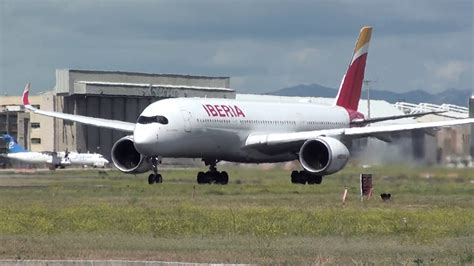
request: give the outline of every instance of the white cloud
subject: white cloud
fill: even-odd
[[[459,60],[448,60],[450,61],[436,62],[430,61],[425,63],[426,70],[431,79],[430,83],[432,88],[437,89],[455,88],[459,86],[465,86],[463,80],[468,78],[469,74],[472,70],[472,62]],[[461,89],[466,89],[465,87],[461,87]]]
[[[459,82],[461,75],[465,73],[469,68],[470,67],[470,63],[461,61],[450,61],[438,67],[437,67],[433,70],[435,77],[441,80],[443,80],[453,82]]]
[[[315,48],[304,48],[299,50],[291,52],[289,55],[290,56],[290,60],[294,61],[294,63],[299,64],[306,64],[318,61],[318,60],[321,55],[321,51],[319,49]]]

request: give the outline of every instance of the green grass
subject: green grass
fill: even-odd
[[[289,183],[289,170],[224,167],[232,178],[227,186],[194,184],[197,169],[163,170],[164,184],[149,186],[145,175],[131,176],[112,171],[63,171],[20,174],[0,172],[0,258],[113,258],[202,262],[278,263],[302,264],[335,263],[402,263],[469,264],[474,262],[474,171],[470,169],[416,168],[404,166],[364,169],[349,167],[341,173],[326,177],[321,185],[311,186],[296,185]],[[375,196],[369,201],[359,202],[358,174],[362,171],[374,173]],[[376,195],[385,192],[392,193],[392,202],[382,202]],[[348,202],[343,206],[340,197],[345,187],[349,188]]]

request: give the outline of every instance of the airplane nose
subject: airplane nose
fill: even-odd
[[[156,130],[147,127],[143,125],[137,125],[134,131],[134,145],[137,150],[139,153],[147,156],[151,156],[156,155],[156,150],[157,134]]]

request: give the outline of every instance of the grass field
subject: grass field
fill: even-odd
[[[469,169],[417,168],[403,166],[363,169],[349,167],[341,173],[326,177],[321,185],[309,186],[290,184],[289,171],[227,166],[220,169],[228,171],[231,177],[229,185],[197,185],[195,179],[197,169],[163,170],[164,184],[148,186],[145,175],[126,175],[113,171],[100,172],[95,170],[43,172],[24,174],[0,171],[0,259],[63,259],[67,258],[98,259],[129,259],[219,263],[300,264],[379,264],[383,263],[418,264],[474,264],[474,171]],[[375,197],[362,203],[359,198],[358,175],[361,171],[374,173]],[[348,201],[344,207],[340,202],[344,187],[349,187]],[[392,193],[391,202],[382,202],[377,195],[384,192]]]

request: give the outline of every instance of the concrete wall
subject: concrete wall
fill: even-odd
[[[49,117],[38,115],[31,113],[26,113],[28,119],[24,122],[20,123],[21,130],[27,133],[23,134],[27,138],[23,144],[21,138],[19,142],[32,151],[50,151],[54,150],[54,119]],[[38,95],[30,96],[29,99],[31,104],[36,106],[44,110],[54,110],[54,102],[55,98],[52,92],[48,92]],[[0,98],[0,106],[13,105],[20,106],[20,96],[4,96]],[[40,144],[31,144],[31,138],[38,138],[42,140]],[[31,123],[39,123],[40,127],[38,128],[31,128]]]
[[[0,136],[7,133],[15,138],[20,145],[26,148],[29,148],[29,114],[22,111],[5,111],[0,111]],[[7,153],[7,143],[1,140],[0,147],[0,153]]]
[[[41,138],[41,144],[31,144],[31,151],[51,151],[55,150],[54,144],[53,131],[55,119],[50,117],[32,114],[30,112],[31,116],[30,123],[39,123],[41,128],[31,128],[31,133],[30,138]],[[33,104],[37,104],[41,109],[46,110],[54,110],[54,105],[55,97],[52,92],[47,92],[36,96],[30,97],[30,102]]]
[[[109,84],[97,82],[86,82],[80,81],[73,84],[74,89],[72,90],[73,94],[101,95],[120,96],[152,97],[161,99],[165,98],[188,97],[199,97],[222,98],[235,99],[235,91],[225,88],[216,88],[188,86],[171,86],[147,84],[135,84],[109,83]]]

